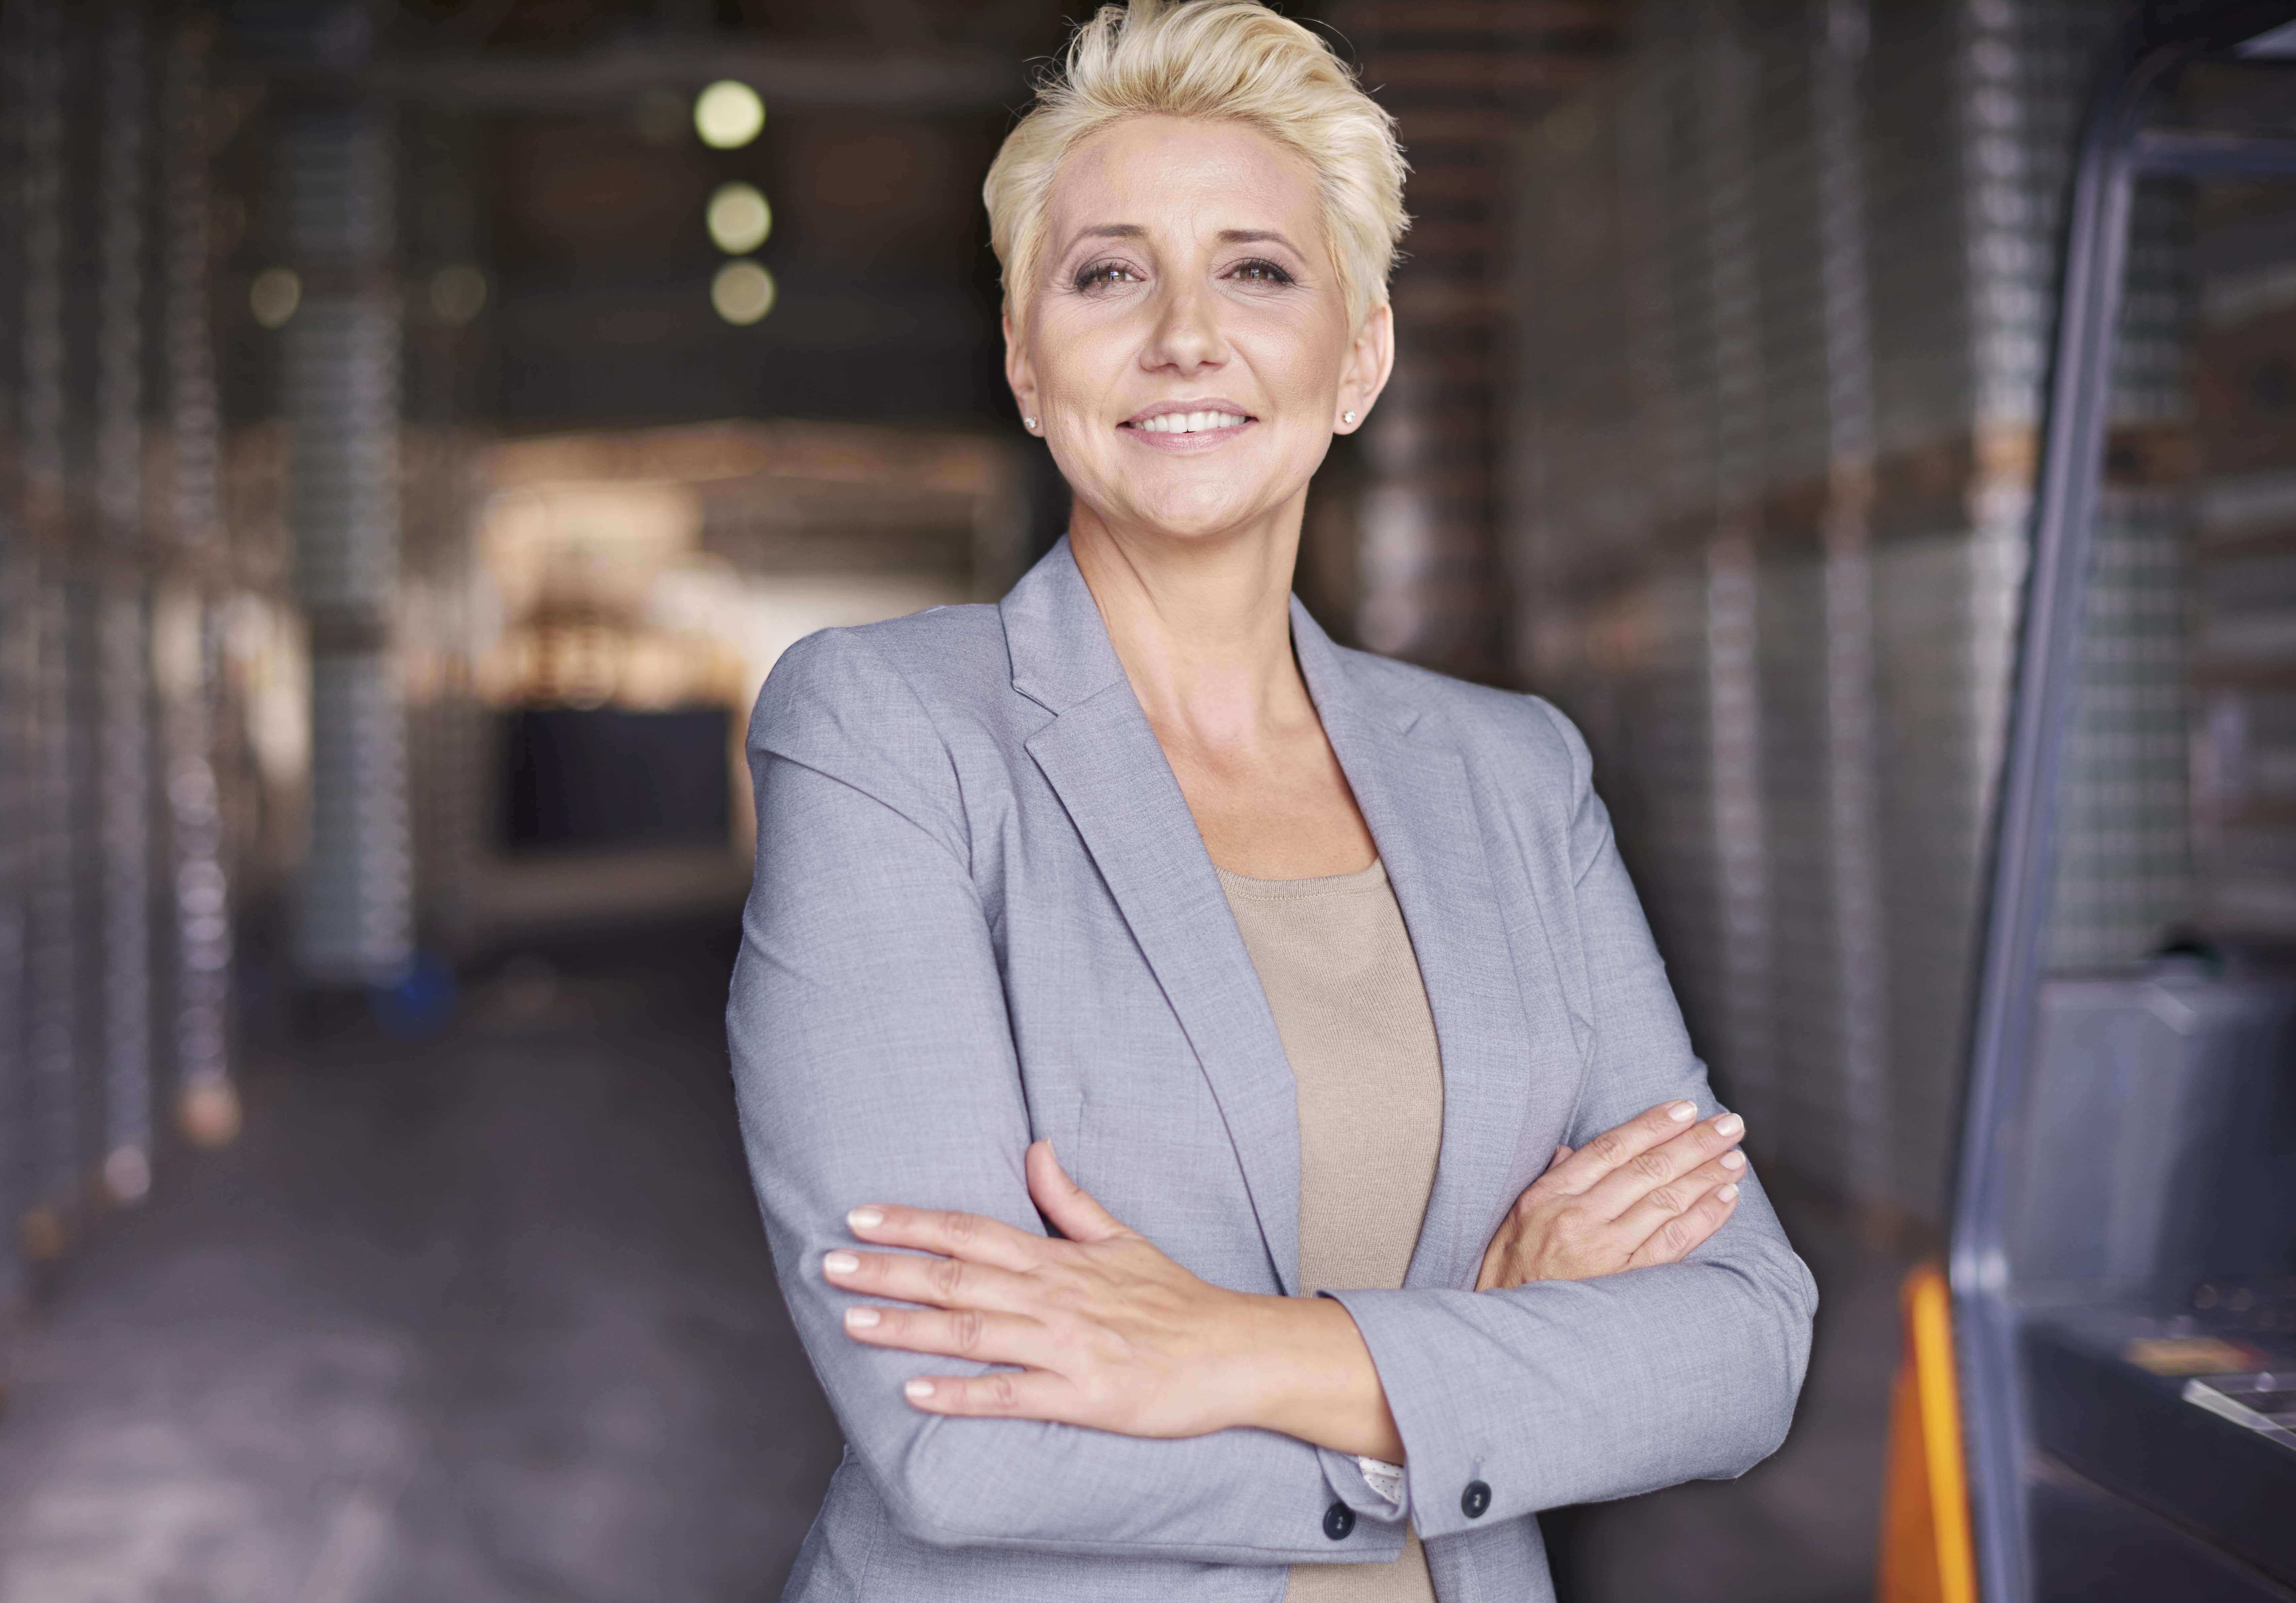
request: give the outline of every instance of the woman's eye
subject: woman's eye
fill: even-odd
[[[1076,289],[1082,290],[1115,283],[1139,282],[1138,277],[1128,266],[1115,262],[1102,262],[1090,265],[1079,270],[1074,281]]]
[[[1253,259],[1241,264],[1232,271],[1231,276],[1248,282],[1265,284],[1287,285],[1294,282],[1292,274],[1276,264],[1262,259]]]

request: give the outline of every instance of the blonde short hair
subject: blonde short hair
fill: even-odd
[[[1253,127],[1303,158],[1316,173],[1333,263],[1354,324],[1387,299],[1387,284],[1407,221],[1401,195],[1406,170],[1390,114],[1374,102],[1323,39],[1256,0],[1130,0],[1129,5],[1106,4],[1077,33],[1063,63],[1038,84],[1035,104],[1008,136],[988,174],[983,193],[1009,307],[1037,288],[1048,194],[1062,162],[1084,138],[1127,117],[1158,115],[1226,120]]]

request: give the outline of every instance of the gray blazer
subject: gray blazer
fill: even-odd
[[[727,1020],[743,1133],[783,1294],[849,1444],[784,1595],[801,1603],[1112,1603],[1278,1599],[1291,1564],[1390,1561],[1404,1524],[1347,1456],[1252,1429],[1164,1442],[1032,1422],[928,1417],[903,1401],[904,1379],[968,1366],[850,1343],[820,1257],[849,1241],[844,1213],[872,1199],[964,1209],[1042,1232],[1021,1167],[1026,1143],[1045,1135],[1080,1184],[1199,1276],[1252,1293],[1297,1292],[1300,1159],[1293,1082],[1274,1022],[1191,815],[1064,541],[996,606],[958,606],[807,637],[783,655],[759,698],[750,735],[759,845]],[[1684,1264],[1477,1295],[1479,1257],[1508,1207],[1552,1156],[1672,1096],[1715,1111],[1570,724],[1547,704],[1335,646],[1295,601],[1292,640],[1307,683],[1393,882],[1438,1027],[1445,1089],[1439,1174],[1404,1289],[1338,1292],[1367,1341],[1407,1452],[1406,1499],[1444,1603],[1511,1603],[1552,1597],[1535,1510],[1742,1472],[1780,1444],[1804,1373],[1816,1291],[1751,1180],[1734,1219]]]

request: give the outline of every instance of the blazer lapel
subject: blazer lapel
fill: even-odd
[[[1443,1129],[1435,1185],[1405,1284],[1411,1288],[1470,1285],[1488,1236],[1508,1205],[1522,1132],[1541,1068],[1556,1061],[1526,1013],[1524,990],[1529,982],[1553,1018],[1563,1018],[1561,987],[1544,947],[1520,962],[1502,914],[1488,831],[1478,814],[1465,760],[1442,730],[1421,725],[1417,712],[1360,690],[1321,630],[1296,601],[1292,609],[1295,649],[1323,722],[1385,864],[1417,960],[1437,1032],[1444,1084]],[[1574,1093],[1578,1057],[1568,1032],[1561,1038],[1569,1083],[1556,1089],[1562,1100]]]
[[[1277,1279],[1286,1295],[1298,1292],[1300,1161],[1295,1084],[1275,1023],[1185,800],[1107,639],[1104,625],[1063,539],[1003,603],[1016,688],[1057,716],[1025,744],[1074,822],[1197,1056],[1227,1126]]]

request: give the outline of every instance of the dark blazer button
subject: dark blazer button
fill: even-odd
[[[1482,1516],[1490,1506],[1491,1490],[1486,1482],[1480,1480],[1469,1482],[1463,1493],[1460,1504],[1464,1513],[1470,1518],[1477,1518]]]
[[[1329,1539],[1335,1541],[1344,1540],[1351,1533],[1356,1523],[1356,1515],[1343,1501],[1335,1501],[1328,1507],[1323,1521],[1323,1529]]]

